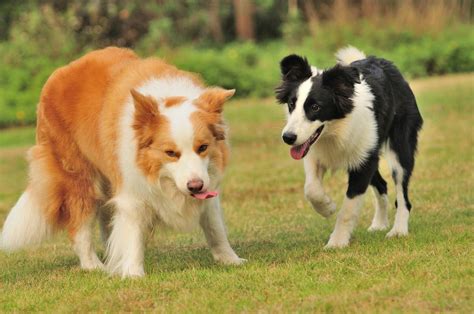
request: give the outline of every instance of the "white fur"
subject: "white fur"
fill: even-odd
[[[287,123],[282,132],[282,134],[289,132],[298,135],[294,145],[300,145],[307,141],[311,136],[323,123],[319,120],[313,121],[309,121],[306,116],[304,109],[304,104],[311,90],[312,84],[312,79],[310,78],[302,83],[298,88],[296,104],[294,109],[290,114],[288,111],[288,119]]]
[[[337,207],[330,197],[330,196],[325,193],[323,185],[323,178],[326,171],[326,168],[322,166],[318,161],[313,158],[314,154],[305,158],[304,159],[304,167],[306,175],[305,188],[304,186],[305,195],[306,199],[311,203],[313,208],[320,214],[325,217],[329,217],[331,215],[335,212]]]
[[[307,156],[311,154],[313,159],[317,160],[323,165],[331,169],[353,169],[359,167],[366,159],[370,151],[374,148],[377,143],[378,138],[376,121],[372,110],[374,97],[367,83],[362,79],[360,84],[354,86],[355,90],[353,100],[354,107],[351,113],[342,119],[326,122],[325,127],[317,142],[313,144]],[[312,134],[320,124],[315,122],[317,127],[310,133]]]
[[[109,239],[107,250],[107,268],[110,273],[120,274],[123,278],[128,277],[140,277],[144,275],[144,269],[143,265],[144,255],[144,239],[152,220],[153,216],[147,209],[142,202],[139,201],[135,195],[128,195],[124,192],[113,199],[113,204],[115,205],[116,213],[113,218],[112,229]]]
[[[363,52],[356,48],[352,46],[348,46],[346,47],[341,49],[337,51],[336,56],[338,63],[342,65],[349,66],[352,62],[365,59],[367,57],[366,56]]]
[[[335,248],[342,248],[348,246],[351,234],[357,222],[360,210],[363,203],[363,199],[364,195],[358,195],[357,197],[351,198],[346,197],[344,201],[341,209],[338,215],[335,228],[330,237],[329,241],[325,247],[326,249]]]
[[[205,235],[212,254],[215,260],[227,265],[239,265],[247,261],[246,260],[238,257],[229,244],[227,237],[224,223],[220,206],[220,201],[218,197],[207,201],[205,210],[200,219],[200,223]]]
[[[402,185],[404,174],[404,169],[400,164],[396,155],[391,149],[387,149],[386,153],[386,157],[388,162],[391,169],[396,172],[395,182],[396,186],[397,212],[396,210],[394,225],[386,237],[399,237],[408,235],[408,227],[409,215],[410,213],[406,205],[405,200],[403,193],[403,189]],[[387,148],[389,145],[387,142]]]
[[[312,77],[314,77],[323,73],[323,70],[321,70],[314,66],[311,66]]]
[[[38,207],[40,203],[34,195],[27,190],[21,196],[10,212],[6,219],[0,239],[0,249],[7,251],[13,251],[29,245],[37,245],[52,234],[52,228],[47,222],[42,212],[42,208]]]
[[[97,256],[93,246],[92,240],[94,217],[90,217],[87,221],[85,221],[78,231],[77,231],[73,240],[74,244],[74,249],[76,253],[80,259],[80,264],[82,269],[90,270],[103,268],[103,265]]]
[[[120,168],[123,176],[123,186],[111,202],[115,205],[115,214],[112,224],[112,231],[109,237],[107,255],[107,267],[110,272],[119,274],[123,277],[135,277],[144,275],[143,265],[145,241],[150,230],[156,223],[180,230],[193,230],[199,223],[200,219],[215,259],[225,263],[238,264],[242,262],[233,251],[228,242],[220,212],[218,200],[198,200],[190,197],[186,185],[189,180],[197,178],[204,180],[204,188],[217,189],[220,178],[216,176],[207,158],[202,159],[193,150],[194,135],[190,115],[198,109],[192,103],[203,91],[200,87],[196,86],[188,79],[168,79],[151,80],[137,90],[141,93],[151,96],[158,100],[172,96],[187,96],[186,102],[178,106],[167,108],[160,106],[160,113],[166,116],[171,124],[171,136],[181,152],[181,156],[178,161],[165,164],[162,168],[157,182],[150,183],[138,167],[135,160],[137,145],[132,127],[134,108],[131,98],[126,104],[119,127],[119,135],[118,152]],[[213,208],[207,209],[216,202]]]
[[[151,96],[158,100],[169,97],[180,96],[185,97],[189,99],[193,99],[198,98],[203,91],[201,87],[195,84],[191,79],[183,77],[166,77],[158,79],[152,79],[142,85],[138,90],[142,94]]]
[[[197,220],[202,209],[198,208],[202,202],[185,196],[182,192],[186,192],[186,183],[180,183],[192,178],[192,173],[201,171],[202,169],[199,164],[190,168],[183,163],[178,162],[173,165],[166,165],[162,170],[159,181],[154,184],[150,184],[145,176],[137,166],[135,161],[137,145],[132,127],[134,111],[134,106],[131,99],[126,105],[119,129],[120,138],[119,143],[119,162],[123,177],[123,184],[122,193],[127,194],[127,197],[133,197],[146,203],[165,224],[180,230],[191,230],[198,225]],[[197,110],[193,105],[184,104],[182,109],[175,111],[170,108],[160,108],[160,114],[166,115],[171,121],[173,137],[178,144],[185,145],[191,145],[193,135],[189,116],[192,111]],[[145,95],[153,95],[158,98],[161,94],[157,91],[162,90],[161,80],[155,80],[155,86],[156,92],[145,93]],[[144,216],[149,220],[154,218],[145,211]],[[180,126],[188,131],[176,131]],[[145,86],[150,90],[150,81]],[[139,88],[139,92],[144,92],[143,88]],[[183,151],[181,159],[186,157]],[[182,80],[178,80],[178,84],[182,84]],[[175,182],[174,178],[178,178],[179,182]],[[183,165],[181,169],[177,164]],[[184,176],[184,181],[179,175]],[[171,84],[167,80],[165,84]],[[192,139],[186,139],[187,135]],[[188,150],[188,147],[180,148]],[[195,161],[190,156],[191,161]],[[147,222],[151,225],[152,221]]]
[[[380,194],[376,188],[372,187],[373,192],[375,197],[374,198],[374,203],[375,211],[371,225],[368,229],[368,231],[380,231],[385,230],[389,227],[388,216],[388,198],[387,194]]]
[[[181,157],[177,162],[164,164],[164,173],[170,174],[179,189],[184,193],[188,193],[187,186],[187,182],[196,179],[201,179],[204,184],[203,191],[209,188],[210,179],[208,174],[209,158],[201,158],[194,150],[194,138],[193,127],[190,120],[190,115],[198,109],[191,102],[186,103],[176,107],[172,107],[162,112],[171,123],[171,133],[175,143],[181,153]]]

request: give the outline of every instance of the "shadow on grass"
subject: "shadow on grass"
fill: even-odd
[[[248,259],[247,266],[255,266],[263,268],[277,265],[293,263],[317,263],[328,264],[362,256],[371,259],[375,259],[383,255],[399,251],[409,252],[413,250],[420,249],[420,245],[433,245],[433,241],[439,243],[439,238],[433,237],[430,231],[423,227],[426,222],[417,221],[412,224],[413,230],[409,237],[401,239],[385,239],[386,231],[371,233],[367,232],[363,226],[359,226],[356,231],[349,247],[341,250],[323,250],[330,233],[328,229],[320,226],[310,225],[300,231],[293,231],[287,230],[271,235],[266,238],[233,242],[232,246],[240,257]],[[208,247],[204,243],[196,245],[172,245],[164,247],[149,245],[146,251],[145,262],[145,269],[148,276],[156,276],[160,277],[172,274],[185,273],[191,271],[211,271],[215,273],[225,273],[241,267],[220,265],[214,261]],[[77,257],[70,254],[66,256],[58,256],[58,252],[50,259],[28,255],[28,251],[12,254],[5,259],[10,262],[4,263],[0,278],[0,282],[10,284],[40,280],[58,275],[65,276],[70,280],[80,277],[89,276],[109,277],[107,273],[82,271],[79,266],[79,261]],[[48,248],[40,248],[37,250],[45,250]],[[104,260],[102,250],[100,256]]]
[[[324,245],[327,237],[315,237],[312,232],[291,232],[274,235],[271,239],[241,241],[233,242],[232,246],[239,256],[248,260],[247,265],[257,265],[262,267],[280,264],[285,264],[296,260],[301,262],[317,258],[321,254],[332,254],[323,250]],[[209,249],[204,245],[190,247],[182,246],[175,248],[164,249],[156,248],[148,248],[146,256],[146,270],[148,274],[156,274],[185,272],[191,270],[210,270],[218,272],[224,272],[237,267],[233,266],[227,266],[216,263],[213,259]]]

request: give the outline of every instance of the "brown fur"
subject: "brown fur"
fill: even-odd
[[[186,99],[185,97],[180,96],[177,96],[173,97],[169,97],[165,99],[164,100],[163,104],[164,102],[165,107],[170,107],[179,105],[183,103]]]
[[[196,75],[182,71],[156,58],[140,59],[130,50],[112,47],[92,52],[62,68],[55,71],[48,80],[42,91],[38,108],[37,135],[36,145],[29,151],[30,175],[28,190],[36,195],[49,222],[56,227],[66,227],[72,238],[78,229],[91,215],[95,215],[97,208],[111,197],[120,186],[122,180],[118,166],[117,145],[119,123],[123,107],[132,94],[136,110],[134,128],[139,146],[137,153],[138,166],[151,180],[157,177],[162,162],[171,161],[164,151],[176,149],[169,139],[169,127],[166,118],[160,116],[156,101],[132,91],[152,77],[157,78],[163,76],[180,76],[188,78],[200,86],[203,86]],[[194,113],[193,120],[199,140],[211,144],[208,153],[221,170],[225,167],[228,153],[226,143],[222,141],[224,133],[220,116],[223,100],[230,96],[222,90],[215,90],[201,98],[198,105],[209,113]],[[177,97],[163,100],[167,106],[178,105],[184,100]]]
[[[222,119],[220,114],[198,111],[191,114],[191,120],[193,124],[195,132],[194,149],[196,153],[200,145],[207,144],[209,147],[205,154],[201,154],[202,157],[209,155],[211,162],[215,164],[217,168],[223,171],[228,161],[229,152],[227,144],[225,141],[225,131]]]

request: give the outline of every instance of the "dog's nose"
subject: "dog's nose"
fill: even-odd
[[[187,186],[188,190],[192,193],[197,193],[201,192],[202,189],[204,184],[203,185],[203,180],[199,179],[193,179],[189,181],[188,180]]]
[[[282,137],[285,143],[291,145],[296,142],[297,136],[297,135],[293,133],[289,132],[285,132]]]

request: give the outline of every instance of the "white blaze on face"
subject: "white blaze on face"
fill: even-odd
[[[164,164],[163,168],[164,172],[170,175],[178,188],[184,193],[189,193],[187,186],[188,182],[194,179],[199,179],[203,181],[204,185],[202,191],[207,190],[210,181],[208,171],[209,157],[201,158],[194,149],[194,129],[191,120],[191,114],[198,109],[189,100],[179,106],[175,106],[168,108],[160,108],[160,112],[167,117],[170,123],[171,131],[171,137],[176,145],[181,155],[179,159],[175,162],[171,162]]]
[[[282,136],[285,133],[294,133],[297,137],[296,141],[293,145],[300,145],[307,141],[311,136],[323,123],[318,120],[314,121],[310,121],[306,116],[304,108],[304,104],[311,90],[313,83],[311,77],[309,79],[303,82],[298,88],[297,96],[297,100],[295,105],[295,109],[290,113],[287,107],[287,123],[282,132]]]

